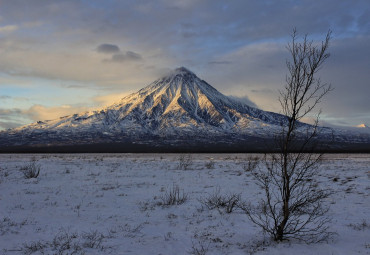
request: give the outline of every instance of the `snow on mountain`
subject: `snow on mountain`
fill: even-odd
[[[285,118],[281,115],[263,111],[249,106],[239,101],[223,95],[205,81],[198,78],[195,74],[184,67],[180,67],[169,74],[155,81],[137,92],[122,98],[119,102],[99,111],[86,112],[63,117],[53,120],[41,121],[15,129],[14,131],[23,132],[41,131],[46,130],[78,132],[100,131],[108,134],[125,132],[132,133],[174,134],[185,131],[210,132],[237,132],[258,134],[262,135],[267,127],[277,125]]]
[[[180,67],[135,93],[128,95],[115,104],[97,111],[86,112],[63,117],[53,120],[39,121],[35,123],[0,133],[0,142],[8,146],[19,145],[60,145],[123,142],[129,140],[135,143],[139,141],[146,143],[153,143],[153,139],[167,140],[169,144],[175,144],[175,139],[190,140],[199,140],[208,141],[213,138],[216,142],[219,137],[228,137],[223,142],[230,143],[230,136],[236,140],[247,139],[246,137],[263,138],[272,138],[275,133],[281,130],[281,123],[286,121],[287,117],[280,114],[264,111],[250,106],[242,101],[222,94],[206,82],[184,67]],[[331,129],[322,129],[326,132],[331,134]],[[300,124],[305,131],[306,124]]]

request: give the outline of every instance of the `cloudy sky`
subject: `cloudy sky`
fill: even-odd
[[[0,0],[0,130],[30,123],[39,120],[49,119],[106,106],[122,97],[147,85],[171,69],[184,65],[224,94],[241,97],[262,109],[279,112],[278,90],[283,88],[287,71],[285,61],[289,57],[286,47],[294,26],[301,35],[308,34],[312,40],[322,40],[329,29],[334,32],[329,51],[331,55],[319,75],[324,82],[331,83],[334,88],[321,105],[323,110],[322,119],[324,124],[353,126],[362,123],[370,124],[370,0],[281,0],[277,1],[265,0],[113,0]]]

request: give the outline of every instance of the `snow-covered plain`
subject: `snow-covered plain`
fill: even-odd
[[[370,254],[370,155],[363,154],[341,155],[327,155],[322,164],[321,173],[318,177],[319,185],[332,188],[334,193],[326,202],[330,207],[329,215],[332,219],[331,230],[337,233],[327,243],[307,244],[296,241],[277,243],[270,242],[242,211],[236,208],[230,213],[226,213],[224,208],[209,210],[202,202],[218,190],[223,195],[240,193],[242,200],[253,202],[262,194],[262,190],[257,187],[251,174],[243,170],[251,155],[241,154],[192,154],[188,169],[179,169],[179,154],[7,154],[0,154],[0,254],[177,254]],[[183,204],[168,206],[161,205],[163,199],[175,186],[179,187],[180,196],[184,195],[188,198]],[[33,161],[40,166],[40,175],[36,178],[26,179],[20,169]]]

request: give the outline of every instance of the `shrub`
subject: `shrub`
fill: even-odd
[[[63,254],[64,251],[67,251],[71,249],[75,252],[82,249],[79,245],[78,237],[78,233],[73,233],[71,234],[65,231],[61,231],[54,237],[52,242],[50,246],[51,246],[53,250],[58,251],[59,254]]]
[[[37,178],[39,176],[40,170],[40,165],[38,165],[34,162],[33,162],[29,164],[22,167],[21,168],[22,173],[23,171],[24,176],[26,179]]]
[[[239,203],[241,198],[241,194],[234,194],[236,193],[225,195],[221,195],[220,188],[218,187],[213,193],[209,195],[209,197],[202,199],[199,201],[203,204],[210,210],[217,208],[224,208],[226,212],[226,213],[230,213],[237,207]]]
[[[192,249],[187,253],[194,255],[206,255],[209,249],[210,243],[209,241],[207,245],[205,242],[206,241],[198,241],[198,244],[195,244],[193,240],[192,242]]]
[[[92,248],[100,248],[102,247],[101,244],[104,238],[104,235],[95,230],[95,231],[84,233],[83,232],[82,236],[85,240],[83,244],[83,247]]]
[[[22,250],[24,254],[28,255],[36,252],[39,251],[41,252],[42,251],[47,247],[47,245],[39,241],[35,242],[33,242],[28,244],[26,243],[23,244],[23,246]]]
[[[168,191],[166,191],[164,195],[160,196],[160,198],[162,201],[161,205],[169,206],[170,205],[179,205],[185,203],[188,198],[188,194],[183,191],[181,193],[179,186],[177,185],[173,185],[173,187]]]
[[[355,230],[359,231],[363,231],[367,229],[370,229],[370,223],[369,225],[365,219],[361,222],[363,223],[353,224],[352,224],[347,225]]]
[[[190,154],[182,154],[179,156],[179,160],[178,169],[181,170],[188,170],[191,165],[193,162],[192,155]]]
[[[205,167],[208,169],[214,169],[215,167],[215,162],[211,159],[210,161],[205,163]]]
[[[247,161],[243,163],[243,168],[245,172],[251,172],[256,169],[256,166],[257,168],[259,162],[259,158],[257,156],[251,157],[253,156],[249,156],[246,160]]]

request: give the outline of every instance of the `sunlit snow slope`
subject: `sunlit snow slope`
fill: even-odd
[[[265,126],[279,125],[284,116],[273,113],[266,112],[249,106],[236,100],[223,95],[206,82],[200,79],[193,73],[182,66],[166,76],[159,79],[143,89],[124,98],[119,102],[105,109],[62,117],[55,120],[41,121],[16,129],[16,131],[39,131],[44,130],[85,132],[98,131],[109,133],[126,132],[162,134],[176,133],[185,131],[232,132],[260,133]]]
[[[217,143],[222,136],[223,142],[231,144],[239,140],[272,138],[281,128],[281,124],[287,120],[286,116],[257,109],[233,98],[223,95],[206,82],[184,67],[180,67],[137,92],[123,98],[118,102],[104,109],[61,117],[59,119],[42,121],[0,133],[0,144],[7,146],[24,146],[33,145],[42,146],[120,143],[130,142],[151,144],[164,142],[172,146],[179,140]],[[308,124],[299,124],[304,133]]]

